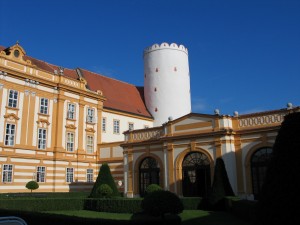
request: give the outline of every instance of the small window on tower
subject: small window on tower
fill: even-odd
[[[157,110],[159,109],[155,108],[155,112],[159,111]]]
[[[160,69],[156,68],[156,72],[160,71],[158,70]]]
[[[156,93],[157,90],[156,86],[154,90]]]
[[[177,67],[174,67],[174,71],[176,72],[177,71]]]
[[[146,77],[146,72],[144,75],[145,79]]]

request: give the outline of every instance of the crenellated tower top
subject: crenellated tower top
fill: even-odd
[[[153,45],[148,47],[145,49],[144,50],[143,55],[148,54],[150,52],[156,51],[158,50],[171,49],[180,51],[185,52],[188,56],[188,49],[183,45],[179,45],[179,46],[175,43],[167,44],[169,43],[164,42],[159,45],[160,44],[153,44]]]

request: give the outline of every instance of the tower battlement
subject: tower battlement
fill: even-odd
[[[153,51],[168,49],[171,49],[181,51],[186,53],[187,55],[188,53],[188,49],[183,45],[179,45],[179,46],[175,43],[167,44],[169,43],[164,42],[159,45],[160,44],[153,44],[153,45],[148,47],[145,49],[144,50],[143,55],[147,54]]]

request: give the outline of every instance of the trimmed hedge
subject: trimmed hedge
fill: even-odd
[[[24,198],[22,199],[0,199],[0,208],[3,209],[15,210],[32,211],[42,211],[63,210],[79,210],[83,209],[84,205],[85,199],[81,198]]]
[[[181,218],[178,216],[167,215],[163,220],[159,218],[152,217],[142,214],[134,214],[131,218],[131,220],[116,220],[96,218],[87,218],[72,216],[62,215],[47,213],[22,211],[4,210],[0,210],[0,216],[17,216],[23,219],[27,224],[32,225],[41,225],[39,224],[48,225],[64,225],[68,224],[77,225],[97,225],[101,224],[110,225],[141,225],[139,224],[148,225],[166,225],[164,224],[181,225]]]
[[[107,212],[124,213],[135,213],[143,211],[141,207],[142,198],[112,198],[108,199],[92,198],[86,198],[85,194],[81,195],[83,197],[76,197],[76,198],[70,196],[81,196],[78,194],[71,193],[69,198],[62,198],[59,196],[69,196],[65,193],[61,193],[56,195],[46,195],[47,199],[44,195],[39,196],[38,193],[32,194],[36,197],[27,197],[31,196],[29,192],[28,195],[17,194],[17,198],[15,195],[4,196],[4,194],[0,200],[0,209],[13,210],[32,211],[36,211],[41,212],[41,211],[64,210],[80,210],[85,209],[95,211]],[[180,199],[185,209],[190,210],[194,210],[199,209],[203,198],[197,197],[185,197]]]
[[[0,194],[0,199],[5,199],[10,198],[14,199],[19,198],[59,198],[87,198],[90,193],[88,192],[37,192],[29,193],[31,192],[26,193],[22,192],[24,193],[4,193]]]
[[[141,212],[142,210],[141,205],[142,199],[140,198],[135,198],[131,199],[125,198],[116,198],[106,199],[100,198],[102,199],[96,198],[98,199],[86,199],[84,208],[87,210],[97,211],[102,212],[123,213],[134,213]]]
[[[106,184],[111,187],[112,191],[113,192],[111,196],[114,197],[120,197],[120,193],[117,188],[116,184],[110,170],[108,163],[103,163],[100,168],[97,179],[96,180],[92,189],[89,197],[92,198],[102,197],[100,193],[99,194],[98,189],[101,185]]]
[[[185,210],[197,210],[201,208],[201,206],[203,199],[200,197],[183,197],[185,198],[180,198],[181,201],[183,205]]]
[[[175,193],[168,191],[160,190],[162,191],[155,191],[146,195],[142,202],[142,208],[145,213],[152,216],[159,216],[163,218],[166,214],[179,214],[184,210],[183,205],[179,198]]]
[[[253,201],[240,199],[237,197],[225,197],[224,199],[226,210],[226,211],[230,212],[236,216],[242,219],[247,221],[254,222],[256,218],[257,201]]]

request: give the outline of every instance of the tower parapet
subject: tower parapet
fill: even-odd
[[[159,44],[155,44],[149,47],[144,50],[144,94],[146,106],[154,118],[154,125],[159,126],[168,121],[168,118],[176,119],[191,112],[190,82],[190,78],[188,58],[188,50],[182,45],[178,45],[174,43],[171,44],[165,43]]]
[[[179,46],[175,43],[173,43],[169,44],[165,42],[159,45],[160,44],[153,44],[153,45],[148,47],[145,49],[144,50],[144,55],[150,52],[158,50],[168,49],[172,49],[185,52],[187,55],[188,53],[188,49],[183,45],[179,45]]]

